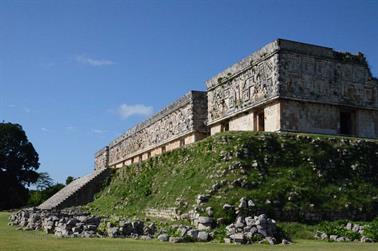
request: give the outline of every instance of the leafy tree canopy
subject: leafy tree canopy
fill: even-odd
[[[66,179],[66,183],[65,181],[66,185],[67,185],[71,183],[74,179],[74,177],[70,176],[69,175]]]
[[[28,195],[28,190],[24,187],[37,182],[40,176],[36,170],[39,168],[39,157],[32,144],[28,139],[21,125],[10,123],[0,123],[0,186],[3,196],[0,197],[0,209],[4,209],[18,207],[25,203]]]

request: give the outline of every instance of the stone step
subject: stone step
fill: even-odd
[[[106,178],[110,173],[110,169],[99,169],[101,170],[96,170],[92,173],[88,175],[84,176],[73,181],[40,205],[39,204],[38,208],[43,209],[60,209],[65,207],[81,205],[85,204],[89,202],[93,199],[93,195],[100,190],[103,183]]]

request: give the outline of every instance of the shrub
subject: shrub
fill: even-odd
[[[378,241],[378,218],[375,219],[375,220],[371,222],[366,225],[365,224],[364,235],[369,238],[376,242]]]
[[[322,222],[319,226],[319,230],[327,234],[328,235],[335,235],[339,236],[346,237],[353,241],[353,240],[357,240],[361,238],[361,234],[354,232],[345,228],[345,225],[339,221],[340,222]]]

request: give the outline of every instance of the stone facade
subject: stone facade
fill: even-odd
[[[378,138],[378,80],[372,76],[365,57],[361,53],[355,54],[337,52],[330,48],[279,39],[271,43],[207,81],[208,97],[208,124],[212,134],[222,131],[233,130],[284,131],[354,135],[362,137]]]
[[[187,94],[152,117],[144,122],[130,129],[107,146],[96,153],[95,162],[95,168],[98,169],[106,167],[119,167],[142,161],[149,158],[194,142],[204,138],[208,135],[208,127],[204,124],[207,117],[207,103],[206,92],[192,91]]]
[[[365,57],[361,53],[355,54],[338,52],[330,48],[280,39],[269,44],[218,74],[206,82],[207,92],[192,91],[187,94],[148,120],[132,128],[95,154],[95,168],[118,167],[135,163],[194,142],[207,136],[209,131],[211,135],[228,130],[241,131],[245,130],[260,131],[286,131],[316,133],[352,135],[371,138],[378,138],[378,80],[372,76]]]

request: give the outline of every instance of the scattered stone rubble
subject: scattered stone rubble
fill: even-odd
[[[75,208],[62,210],[43,210],[36,208],[22,209],[9,217],[10,225],[18,226],[18,229],[27,230],[42,230],[49,234],[54,234],[60,237],[97,237],[98,235],[97,229],[101,220],[99,217],[91,216],[88,213],[84,213]]]
[[[349,237],[337,235],[329,235],[326,233],[321,231],[317,231],[314,236],[316,239],[323,240],[338,242],[346,242],[353,241],[348,238]],[[361,235],[360,240],[362,242],[374,242],[373,240],[365,236],[364,235],[364,227],[365,226],[349,222],[345,225],[345,229],[346,229],[355,233],[357,233]]]
[[[238,216],[235,222],[231,224],[226,227],[227,237],[223,240],[227,243],[250,244],[255,242],[262,243],[268,243],[272,245],[278,244],[280,240],[282,244],[287,244],[291,243],[288,240],[284,239],[282,235],[278,230],[276,226],[276,222],[272,219],[268,218],[265,214],[262,214],[258,216],[250,216],[244,217],[242,216]]]
[[[274,244],[282,243],[285,244],[289,244],[290,242],[284,238],[282,233],[277,229],[275,220],[269,218],[264,214],[257,216],[252,216],[255,211],[255,202],[244,197],[240,199],[238,207],[230,204],[224,204],[222,209],[235,216],[236,221],[226,227],[226,238],[224,238],[225,243],[248,244],[255,242]],[[214,235],[213,229],[217,226],[225,223],[223,218],[214,219],[213,215],[214,213],[211,207],[205,207],[205,203],[209,200],[209,195],[197,195],[196,205],[185,215],[186,219],[190,220],[198,234],[193,238],[199,241],[203,241],[211,239]],[[169,241],[176,242],[176,238],[172,240],[170,238]],[[185,234],[181,236],[185,240]],[[166,239],[164,234],[161,238]],[[188,231],[191,235],[193,233]]]
[[[201,211],[197,206],[186,215],[191,221],[192,226],[182,225],[173,225],[166,229],[158,229],[155,223],[150,222],[148,223],[138,220],[128,221],[130,220],[112,220],[89,215],[88,213],[81,211],[79,207],[60,210],[43,210],[36,208],[22,209],[9,217],[9,224],[17,227],[21,230],[42,230],[49,234],[53,234],[59,237],[84,237],[88,238],[99,237],[122,238],[131,238],[147,240],[155,238],[161,241],[168,241],[174,243],[198,241],[203,242],[210,241],[215,237],[214,228],[224,223],[223,218],[215,219],[213,209],[208,207]],[[244,216],[248,209],[254,207],[253,201],[245,198],[241,198],[238,208],[228,204],[223,205],[223,210],[233,210],[237,217],[235,223],[231,224],[226,227],[227,233],[225,240],[226,243],[235,243],[246,244],[258,241],[261,243],[266,242],[270,244],[277,244],[279,240],[286,244],[290,242],[283,239],[276,227],[274,220],[267,218],[264,214],[257,216]],[[199,195],[197,199],[199,205],[205,203],[208,199],[206,195]]]
[[[161,234],[159,234],[157,238],[161,241],[168,241],[173,243],[190,242],[197,241],[201,242],[205,242],[209,241],[214,237],[214,233],[202,230],[200,230],[196,229],[191,226],[181,225],[173,225],[171,231],[174,232],[174,236],[171,236],[167,233],[163,231]]]
[[[154,223],[146,224],[142,221],[137,220],[133,221],[127,221],[121,220],[114,224],[107,219],[89,215],[88,213],[83,212],[76,208],[60,210],[43,210],[35,208],[21,210],[9,217],[9,225],[17,226],[21,230],[42,230],[49,234],[53,234],[59,237],[85,237],[89,238],[98,237],[125,238],[149,239],[153,238],[156,232],[157,228]],[[101,228],[101,224],[105,224],[105,228]]]

